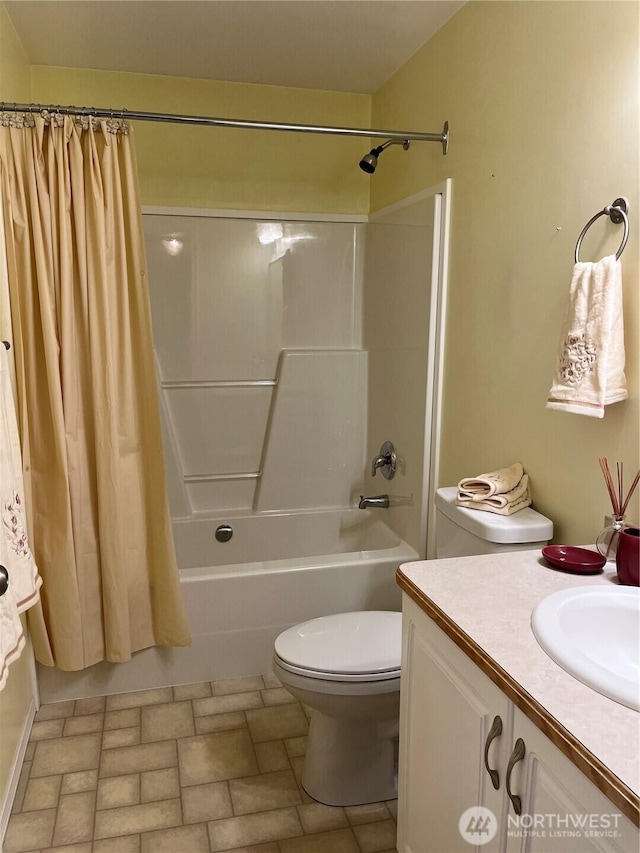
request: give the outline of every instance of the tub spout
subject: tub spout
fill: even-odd
[[[359,509],[374,508],[389,508],[389,495],[380,495],[371,497],[367,497],[360,495]]]

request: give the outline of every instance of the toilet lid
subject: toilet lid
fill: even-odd
[[[388,611],[365,611],[339,614],[318,618],[295,626],[280,634],[275,643],[275,652],[282,662],[300,670],[344,676],[372,676],[399,671],[401,663],[401,613]]]

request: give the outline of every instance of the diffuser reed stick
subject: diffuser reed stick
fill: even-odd
[[[616,463],[617,474],[618,482],[618,505],[621,510],[623,502],[622,492],[623,488],[623,463]]]
[[[640,481],[640,469],[636,475],[633,482],[629,492],[622,506],[621,513],[623,516],[627,508],[629,502],[637,486]]]
[[[617,497],[615,491],[613,481],[609,467],[607,458],[605,457],[598,460],[603,474],[611,502],[614,516],[620,515]]]

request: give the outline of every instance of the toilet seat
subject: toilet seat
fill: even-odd
[[[401,613],[386,611],[364,611],[350,613],[336,614],[311,620],[284,631],[275,641],[275,655],[277,663],[285,670],[298,675],[322,680],[347,682],[392,680],[400,678],[401,640]]]
[[[322,680],[348,682],[364,682],[383,681],[395,679],[399,679],[401,672],[400,668],[377,673],[347,674],[338,673],[321,670],[306,669],[292,665],[283,660],[276,655],[275,660],[281,668],[296,675]]]

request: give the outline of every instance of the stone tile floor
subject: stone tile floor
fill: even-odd
[[[270,675],[224,681],[208,682],[44,705],[36,716],[5,840],[4,853],[221,853],[395,853],[395,801],[347,808],[326,807],[312,800],[299,785],[309,724],[304,708]]]

